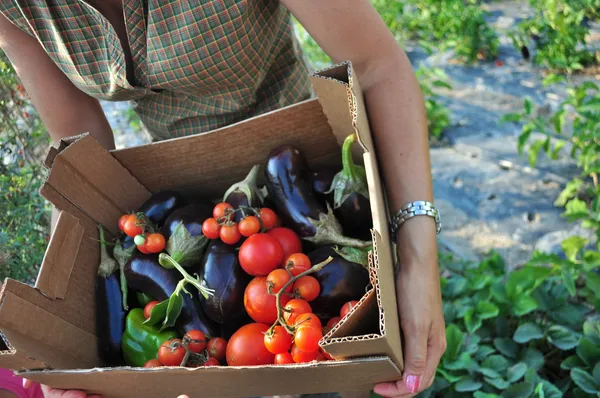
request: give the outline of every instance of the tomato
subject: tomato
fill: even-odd
[[[286,283],[290,281],[291,277],[287,270],[281,269],[275,269],[269,273],[266,279],[267,286],[270,293],[275,294],[279,292],[283,287]],[[291,293],[293,288],[293,284],[290,284],[285,291]]]
[[[239,222],[239,230],[242,236],[248,237],[259,232],[261,228],[261,224],[257,216],[247,216]]]
[[[118,223],[119,229],[123,232],[125,232],[124,227],[127,220],[129,219],[130,215],[131,214],[125,214],[120,217]]]
[[[282,352],[284,353],[276,354],[275,356],[274,363],[279,365],[286,364],[291,364],[295,363],[294,360],[289,352]]]
[[[220,365],[219,361],[215,358],[213,357],[209,357],[209,359],[202,365],[205,366],[218,366]]]
[[[274,364],[274,354],[268,351],[264,344],[264,333],[269,329],[268,325],[261,323],[252,323],[243,326],[232,335],[227,345],[226,354],[226,361],[229,366],[246,366]]]
[[[284,309],[290,311],[284,311],[284,318],[288,325],[293,325],[299,315],[306,313],[312,313],[312,310],[309,304],[305,300],[299,299],[292,299],[285,305]]]
[[[296,327],[308,325],[314,326],[318,328],[322,328],[322,324],[320,320],[315,314],[311,313],[303,313],[297,317],[294,324]]]
[[[346,316],[350,311],[353,308],[359,303],[355,299],[344,304],[341,309],[340,313],[340,317],[342,318]]]
[[[333,317],[327,322],[326,326],[326,330],[328,331],[332,329],[341,319],[341,317]]]
[[[144,245],[145,249],[151,253],[159,253],[163,251],[165,247],[166,243],[164,236],[160,233],[153,233],[146,236],[146,240]]]
[[[265,277],[255,277],[247,286],[244,293],[244,306],[248,314],[255,322],[259,322],[267,324],[273,324],[277,318],[276,296],[268,293],[266,279]],[[281,295],[281,305],[284,306],[291,300],[289,296]]]
[[[323,336],[321,328],[314,327],[313,325],[308,325],[304,326],[300,326],[296,331],[294,335],[294,341],[297,348],[303,351],[310,352],[319,350],[318,342]]]
[[[315,300],[318,296],[320,292],[320,286],[318,280],[312,276],[308,275],[300,278],[295,281],[293,289],[295,297],[299,297],[309,302]]]
[[[242,268],[249,274],[255,276],[267,276],[270,272],[279,267],[283,258],[283,249],[277,240],[273,237],[264,233],[259,233],[251,236],[241,245],[239,252],[239,261]]]
[[[151,312],[154,307],[159,304],[159,303],[160,302],[155,300],[148,303],[144,308],[144,316],[146,319],[150,318]]]
[[[317,354],[317,356],[315,360],[319,362],[324,361],[326,361],[327,360],[323,353],[320,350]]]
[[[202,232],[204,236],[209,239],[217,239],[220,237],[220,233],[221,227],[215,218],[207,218],[202,225]]]
[[[293,276],[296,276],[307,270],[311,268],[312,265],[310,260],[306,254],[300,253],[295,253],[289,256],[288,256],[284,263],[284,267],[290,271]]]
[[[280,326],[276,326],[274,329],[272,334],[268,333],[264,334],[264,345],[270,352],[274,354],[278,354],[283,353],[289,351],[292,344],[292,336],[288,333],[284,327]]]
[[[148,368],[155,367],[159,367],[163,366],[161,362],[157,359],[153,359],[148,361],[143,365],[143,367]]]
[[[300,350],[294,343],[291,348],[290,352],[293,359],[295,363],[301,363],[310,362],[316,359],[319,351],[307,352]]]
[[[205,350],[206,344],[206,338],[203,332],[199,330],[191,330],[186,333],[184,337],[184,341],[186,341],[188,345],[188,349],[192,352],[196,353],[200,353]]]
[[[226,339],[220,338],[213,338],[208,341],[206,348],[207,352],[210,357],[214,358],[220,362],[223,362],[225,359],[227,343]]]
[[[334,358],[321,347],[320,350],[321,354],[326,358],[324,359],[331,360],[335,360],[335,358]]]
[[[234,223],[230,225],[223,225],[220,230],[220,238],[224,243],[232,245],[237,243],[241,239],[241,235],[238,229],[238,224]]]
[[[151,254],[145,247],[145,245],[139,245],[141,246],[137,246],[137,248],[141,253],[146,254]]]
[[[302,253],[302,244],[300,239],[298,235],[292,230],[288,228],[282,227],[275,227],[267,232],[267,234],[272,236],[278,240],[281,245],[283,249],[284,255],[284,259],[287,259],[291,254],[298,253]]]
[[[223,218],[227,218],[228,219],[233,209],[232,205],[228,203],[224,202],[221,202],[214,207],[213,212],[213,217],[218,221],[225,221],[219,219]]]
[[[143,228],[139,225],[137,225],[138,221],[135,215],[131,214],[125,221],[123,226],[123,230],[125,234],[131,237],[136,237],[134,236],[139,235],[143,234]]]
[[[186,352],[185,348],[181,344],[181,339],[173,339],[165,342],[161,345],[158,351],[158,358],[161,363],[166,366],[180,366]]]
[[[274,211],[268,208],[261,208],[259,211],[259,216],[262,221],[264,228],[267,230],[274,228],[278,221],[278,217]]]

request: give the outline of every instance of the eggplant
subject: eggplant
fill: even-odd
[[[327,191],[329,191],[334,178],[337,172],[331,169],[323,169],[312,173],[311,179],[312,181],[312,186],[315,193],[323,202],[327,201],[331,202],[333,196]]]
[[[251,207],[255,208],[262,207],[263,203],[263,196],[257,185],[257,181],[260,165],[254,165],[244,180],[234,184],[226,191],[223,198],[223,202],[226,202],[232,205],[233,209],[237,209],[241,207]],[[244,212],[237,211],[234,216],[234,221],[239,222],[244,216]]]
[[[182,278],[180,273],[175,269],[167,269],[161,266],[159,263],[157,254],[146,255],[138,252],[126,263],[124,270],[127,281],[130,288],[148,295],[161,302],[169,298],[175,290],[178,283]],[[184,292],[180,295],[183,299],[183,307],[175,325],[182,334],[190,330],[199,330],[208,336],[219,336],[219,330],[216,324],[206,317],[202,309],[196,293],[193,298]]]
[[[122,355],[121,342],[125,327],[125,322],[127,313],[124,309],[123,300],[120,283],[120,271],[117,261],[109,256],[104,239],[104,232],[102,226],[98,226],[99,231],[101,259],[96,277],[95,286],[96,314],[96,334],[99,340],[98,351],[100,358],[110,366],[119,366],[124,364],[124,360]]]
[[[255,322],[247,313],[248,312],[244,311],[236,317],[229,318],[221,327],[221,337],[227,340],[229,340],[233,334],[243,326]]]
[[[166,220],[162,228],[162,232],[166,240],[170,238],[179,224],[182,223],[192,237],[203,235],[202,230],[202,223],[208,218],[212,217],[212,208],[206,205],[198,203],[190,204],[173,211]]]
[[[369,197],[368,186],[366,179],[366,173],[364,167],[354,163],[352,155],[352,146],[357,140],[356,134],[353,133],[346,138],[343,144],[342,151],[342,170],[337,173],[332,182],[330,190],[325,193],[332,194],[334,214],[341,224],[344,235],[350,237],[363,240],[371,240],[371,230],[373,226]]]
[[[313,251],[307,254],[312,264],[317,264],[324,261],[330,256],[334,259],[322,269],[310,275],[317,279],[320,285],[320,292],[317,298],[310,303],[314,313],[322,319],[328,319],[335,316],[338,316],[341,308],[346,302],[353,300],[360,300],[366,292],[366,289],[370,281],[367,269],[361,265],[347,260],[341,256],[330,246],[324,246]]]
[[[275,204],[276,211],[285,225],[294,230],[301,238],[318,245],[336,244],[352,247],[366,247],[372,243],[347,237],[342,234],[342,228],[329,205],[323,206],[317,198],[312,186],[311,175],[307,166],[306,158],[298,149],[290,145],[284,145],[273,150],[269,155],[265,172],[266,184],[269,197]]]
[[[200,296],[200,302],[206,315],[214,321],[221,324],[232,318],[237,318],[245,312],[244,303],[244,290],[253,277],[243,270],[239,263],[238,254],[239,245],[228,245],[219,240],[215,240],[210,243],[201,263],[199,278],[203,286],[214,290],[214,294],[207,297]]]
[[[144,213],[151,222],[160,228],[173,211],[183,206],[184,201],[181,195],[176,192],[168,190],[160,191],[152,195],[137,211]]]

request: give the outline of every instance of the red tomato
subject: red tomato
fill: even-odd
[[[146,249],[145,244],[143,245],[138,245],[137,248],[141,253],[146,254],[152,254]]]
[[[125,214],[120,217],[118,223],[119,229],[123,232],[125,232],[124,227],[126,222],[129,218],[130,214]]]
[[[202,232],[204,236],[209,239],[218,239],[220,236],[221,224],[220,226],[215,218],[207,218],[202,225]]]
[[[265,229],[268,230],[274,228],[278,221],[278,217],[274,211],[268,208],[261,208],[259,211],[259,216],[262,222]]]
[[[286,304],[284,308],[289,311],[284,311],[284,318],[288,325],[294,325],[298,316],[302,314],[308,313],[312,313],[312,310],[310,306],[305,300],[299,299],[292,299]]]
[[[209,340],[207,344],[206,349],[210,357],[214,358],[221,363],[225,360],[227,343],[226,339],[220,338],[213,338]]]
[[[320,350],[321,354],[328,360],[335,360],[335,358],[334,358],[321,347]]]
[[[249,316],[256,322],[268,324],[273,324],[277,318],[276,296],[268,294],[266,279],[265,277],[255,277],[246,287],[244,295],[244,306]],[[281,295],[281,305],[285,306],[290,300],[289,296]]]
[[[205,350],[206,344],[206,338],[203,332],[199,330],[191,330],[186,333],[184,337],[184,341],[187,341],[188,349],[192,352],[196,353],[200,353]]]
[[[239,230],[242,236],[248,237],[259,232],[261,227],[258,217],[254,216],[247,216],[239,222]]]
[[[344,304],[341,309],[340,313],[340,317],[342,318],[346,316],[350,311],[353,308],[359,303],[355,299]]]
[[[279,365],[286,364],[291,364],[295,363],[294,360],[289,352],[283,352],[285,353],[276,354],[275,357],[274,363]]]
[[[279,292],[283,287],[286,283],[290,281],[291,277],[287,270],[281,269],[275,269],[269,273],[266,279],[268,290],[271,293],[275,294]],[[293,288],[293,284],[290,284],[285,291],[291,293]]]
[[[296,276],[307,270],[311,268],[312,265],[310,260],[306,254],[300,253],[295,253],[289,256],[288,256],[284,263],[284,267],[290,271],[293,276]]]
[[[232,211],[232,205],[228,203],[224,202],[223,202],[216,205],[213,210],[213,217],[218,221],[225,221],[219,219],[223,218],[227,218],[228,219]]]
[[[186,352],[185,348],[181,344],[181,339],[173,339],[165,342],[161,345],[158,351],[158,358],[161,363],[165,366],[180,366]]]
[[[320,292],[320,285],[316,278],[312,276],[308,275],[298,279],[294,282],[294,286],[293,290],[296,297],[300,297],[308,302],[315,300],[318,296]]]
[[[274,329],[272,334],[266,333],[264,336],[264,342],[265,346],[270,352],[274,354],[278,354],[283,353],[289,351],[292,344],[292,336],[286,331],[284,327],[280,326],[276,326]]]
[[[135,237],[137,235],[143,234],[143,229],[141,226],[137,225],[138,220],[134,214],[131,214],[124,223],[123,228],[125,234],[131,237]]]
[[[294,342],[298,349],[307,352],[318,351],[319,347],[318,342],[323,336],[321,328],[314,327],[313,325],[308,325],[304,326],[300,326],[295,332],[294,337]]]
[[[218,366],[220,365],[219,361],[215,358],[213,357],[209,357],[209,359],[202,365],[205,366]]]
[[[292,230],[288,228],[282,227],[277,227],[268,231],[267,234],[272,236],[278,240],[281,245],[283,249],[284,255],[284,259],[286,259],[291,255],[295,253],[302,253],[302,244],[300,239],[298,235]]]
[[[241,239],[241,235],[238,229],[238,226],[235,222],[231,225],[223,225],[220,230],[220,238],[224,243],[232,245],[237,243]]]
[[[143,365],[143,367],[148,368],[155,367],[159,367],[163,366],[161,362],[157,359],[153,359],[148,361]]]
[[[320,362],[322,361],[326,361],[326,357],[324,355],[320,350],[317,354],[316,361]]]
[[[294,325],[297,327],[301,326],[310,325],[314,326],[318,328],[322,328],[322,324],[320,320],[315,314],[311,313],[304,313],[296,317],[296,319]]]
[[[327,322],[326,326],[326,330],[328,331],[332,329],[341,319],[341,317],[333,317]]]
[[[291,349],[290,352],[294,362],[299,363],[311,362],[317,358],[319,351],[307,352],[301,350],[294,344]]]
[[[163,235],[159,233],[152,233],[147,236],[145,242],[144,247],[148,252],[153,253],[159,253],[163,251],[165,247],[166,243],[165,239]]]
[[[266,276],[275,269],[278,268],[283,258],[283,249],[277,240],[271,236],[264,233],[259,233],[251,236],[241,245],[239,252],[239,262],[243,269],[249,274],[255,276]]]
[[[154,307],[159,304],[159,303],[160,302],[155,300],[148,303],[144,308],[144,316],[146,319],[150,318],[151,312]]]
[[[226,358],[228,366],[246,366],[274,364],[274,354],[268,351],[264,344],[264,333],[269,329],[268,325],[260,323],[252,323],[241,327],[231,337],[227,345],[226,354]]]

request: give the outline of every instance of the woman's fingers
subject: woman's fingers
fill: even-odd
[[[65,390],[55,389],[45,385],[41,386],[45,398],[87,398],[87,394],[83,391],[77,390]]]
[[[436,330],[434,325],[430,334],[430,341],[429,339],[426,369],[423,378],[423,380],[427,382],[423,386],[423,390],[430,387],[435,379],[435,374],[441,358],[446,350],[446,341],[444,329],[442,327],[442,331]]]

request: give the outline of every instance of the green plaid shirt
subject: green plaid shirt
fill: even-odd
[[[79,89],[95,98],[114,101],[131,101],[143,124],[154,139],[159,140],[199,133],[233,123],[310,97],[309,71],[302,57],[293,32],[289,12],[276,0],[183,0],[153,1],[123,0],[125,21],[133,62],[135,83],[128,82],[124,52],[115,30],[105,17],[83,0],[1,0],[0,12],[19,28],[36,38],[54,62]]]

